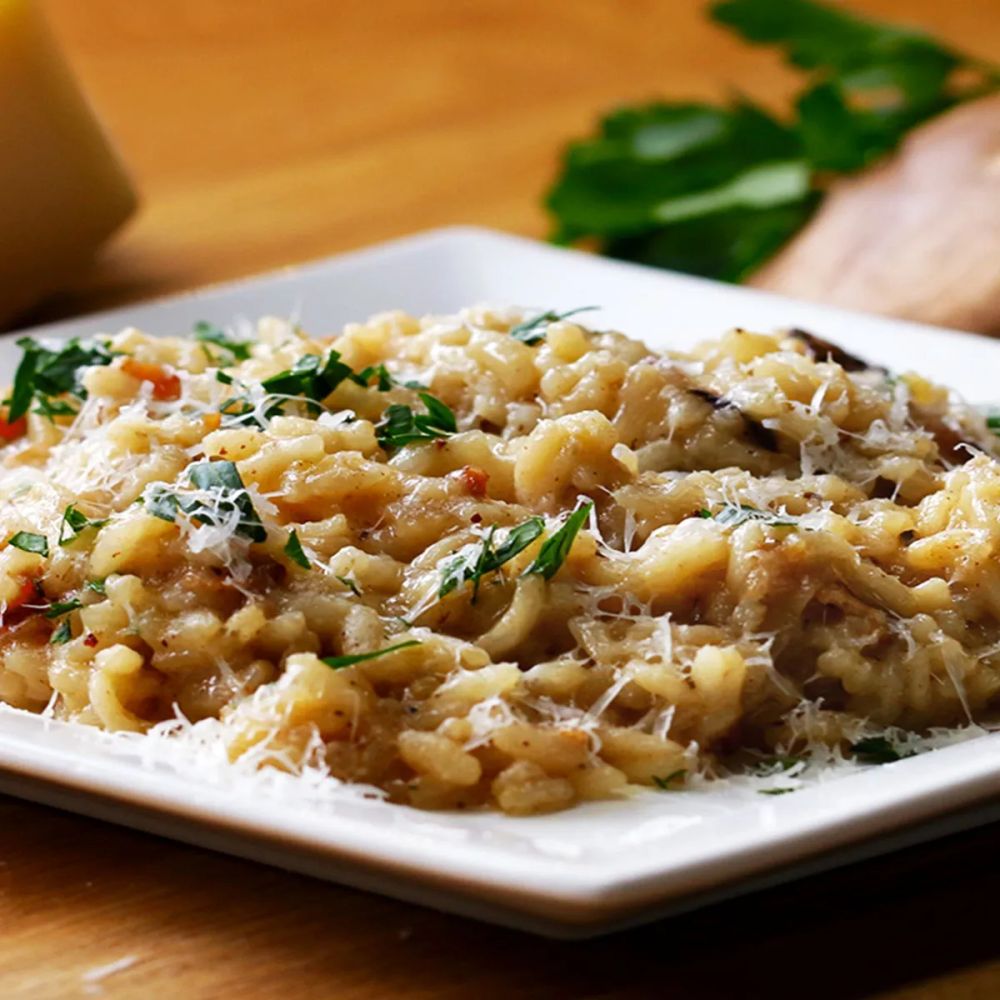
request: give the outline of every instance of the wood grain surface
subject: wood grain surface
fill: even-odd
[[[769,55],[743,47],[705,23],[698,0],[171,0],[48,0],[45,6],[73,64],[130,164],[144,200],[142,212],[95,266],[36,318],[70,315],[271,268],[436,225],[473,222],[538,236],[546,231],[537,196],[550,180],[563,140],[587,129],[597,112],[617,103],[655,96],[717,98],[735,86],[769,102],[787,98],[794,77]],[[994,997],[1000,994],[1000,943],[987,913],[1000,885],[996,862],[1000,830],[991,827],[593,943],[558,944],[491,928],[22,803],[0,798],[0,996],[5,998],[122,997],[358,998],[663,997]],[[1000,8],[996,0],[852,0],[851,6],[882,16],[908,19],[983,57],[1000,55]]]

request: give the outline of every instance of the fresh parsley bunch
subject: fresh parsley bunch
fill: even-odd
[[[776,118],[742,96],[726,106],[691,103],[661,103],[621,108],[603,119],[596,135],[569,145],[560,177],[547,195],[547,205],[555,220],[554,241],[568,244],[587,237],[609,255],[735,282],[759,267],[811,217],[831,176],[860,170],[894,148],[909,129],[961,102],[1000,89],[1000,71],[954,51],[919,31],[864,19],[811,0],[723,0],[710,6],[711,17],[749,42],[777,46],[788,61],[808,74],[790,117]]]

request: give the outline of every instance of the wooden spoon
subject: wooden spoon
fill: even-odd
[[[810,224],[748,281],[752,286],[794,296],[946,326],[1000,335],[1000,94],[959,107],[914,131],[895,156],[868,171],[837,183]]]

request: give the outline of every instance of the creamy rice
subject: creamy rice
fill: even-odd
[[[26,423],[4,423],[0,484],[0,700],[111,730],[144,731],[179,712],[189,720],[217,719],[231,759],[252,751],[264,764],[288,768],[319,763],[338,778],[379,786],[394,800],[430,808],[490,806],[521,815],[624,794],[635,784],[680,789],[689,777],[827,748],[848,753],[859,736],[897,727],[916,732],[988,719],[1000,688],[1000,478],[996,441],[980,415],[919,375],[888,375],[805,333],[771,336],[735,330],[688,353],[657,353],[623,334],[586,329],[583,315],[525,326],[535,314],[474,308],[447,318],[385,314],[324,340],[277,319],[261,320],[248,347],[210,332],[206,339],[152,338],[130,328],[88,355],[69,394],[36,391]]]

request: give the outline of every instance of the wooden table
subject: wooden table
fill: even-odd
[[[565,138],[586,130],[595,113],[616,103],[659,95],[718,98],[733,84],[765,100],[782,100],[794,77],[768,55],[743,47],[705,22],[698,0],[254,0],[48,0],[46,6],[75,67],[117,139],[144,196],[144,210],[94,268],[36,318],[68,315],[263,270],[439,224],[476,223],[542,236],[546,221],[537,204]],[[989,914],[999,886],[1000,829],[988,828],[598,942],[557,945],[0,798],[0,997],[39,1000],[77,996],[367,998],[743,996],[845,997],[892,991],[919,998],[1000,995],[1000,945]],[[998,0],[853,0],[851,5],[878,15],[910,18],[968,50],[996,58],[1000,48]]]

